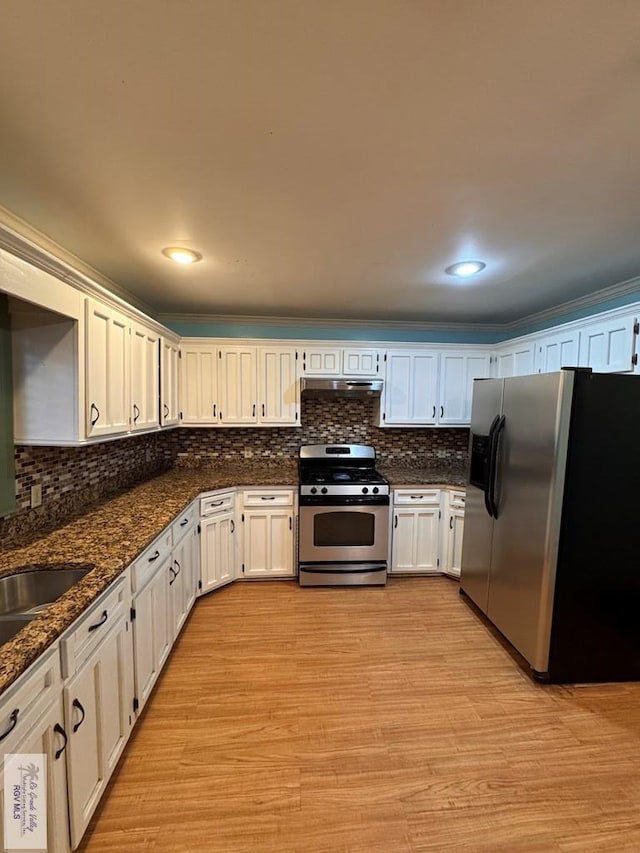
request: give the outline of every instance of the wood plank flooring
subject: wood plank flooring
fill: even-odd
[[[177,853],[409,853],[435,851],[575,853],[640,851],[640,684],[543,687],[532,682],[493,633],[458,595],[456,582],[443,578],[394,578],[385,589],[301,589],[293,582],[237,583],[199,600],[129,745],[79,850],[83,853]]]

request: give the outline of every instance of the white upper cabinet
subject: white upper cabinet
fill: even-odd
[[[388,350],[386,356],[386,374],[380,420],[382,425],[435,425],[437,419],[438,361],[438,351],[420,350]]]
[[[304,346],[302,354],[302,374],[306,376],[325,377],[378,377],[381,372],[381,356],[379,350],[365,347],[340,347]]]
[[[458,425],[469,425],[471,417],[471,406],[474,378],[489,378],[491,366],[489,352],[448,351],[440,353],[440,388],[438,410],[438,424],[451,426]]]
[[[213,345],[202,345],[183,343],[180,350],[180,368],[179,401],[181,423],[185,425],[206,426],[218,423],[218,348]]]
[[[597,320],[585,323],[581,330],[579,366],[589,367],[598,372],[629,372],[633,371],[635,363],[634,355],[637,332],[637,317],[633,314],[624,314],[617,317]]]
[[[160,397],[160,409],[159,414],[161,427],[165,427],[177,425],[179,421],[178,388],[179,343],[167,337],[162,337],[160,345],[160,378],[161,382]]]
[[[137,431],[159,426],[159,334],[144,326],[136,323],[131,323],[131,407],[130,418],[132,431]]]
[[[86,426],[88,437],[129,432],[130,422],[129,394],[130,390],[130,319],[118,311],[92,298],[86,298]]]
[[[255,424],[257,420],[257,347],[245,346],[221,347],[219,354],[220,369],[219,376],[219,421],[221,425],[232,425]]]
[[[535,373],[557,372],[564,367],[574,367],[579,365],[580,331],[574,328],[570,328],[561,332],[556,332],[546,335],[535,343]]]
[[[530,341],[517,341],[498,346],[497,357],[497,375],[499,378],[515,376],[528,375],[534,372],[534,343]]]
[[[258,380],[260,401],[258,415],[258,422],[266,426],[273,425],[300,425],[300,400],[299,383],[297,379],[297,353],[295,348],[271,347],[260,347],[258,351]]]

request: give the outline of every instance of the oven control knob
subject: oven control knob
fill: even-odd
[[[317,488],[315,487],[311,487],[310,492],[315,495],[317,492]]]
[[[321,492],[323,493],[321,494],[326,494],[328,490],[327,487],[322,487]]]
[[[369,490],[368,489],[367,487],[363,487],[362,489],[362,493],[365,494],[367,494]]]
[[[372,491],[373,491],[374,494],[378,494],[379,493],[379,489],[378,487],[374,487]]]

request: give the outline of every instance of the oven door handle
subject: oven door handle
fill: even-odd
[[[312,567],[307,564],[301,564],[299,568],[301,572],[316,574],[333,574],[338,575],[355,574],[359,574],[375,572],[386,572],[387,568],[386,564],[374,563],[376,564],[366,564],[361,567],[355,567],[354,564],[345,564],[341,569],[332,569],[325,566]]]

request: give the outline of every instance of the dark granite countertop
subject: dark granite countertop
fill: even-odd
[[[412,466],[380,463],[378,467],[393,488],[423,486],[454,487],[466,487],[467,481],[467,467],[446,465],[435,461],[422,463]]]
[[[297,463],[287,459],[275,464],[258,460],[241,463],[222,463],[214,467],[177,468],[136,486],[96,506],[53,531],[36,536],[26,544],[15,547],[0,547],[0,575],[12,574],[30,567],[45,567],[52,570],[90,565],[93,569],[63,596],[38,615],[7,643],[0,647],[0,694],[16,680],[39,655],[58,638],[109,585],[200,493],[224,488],[248,486],[298,486]]]

